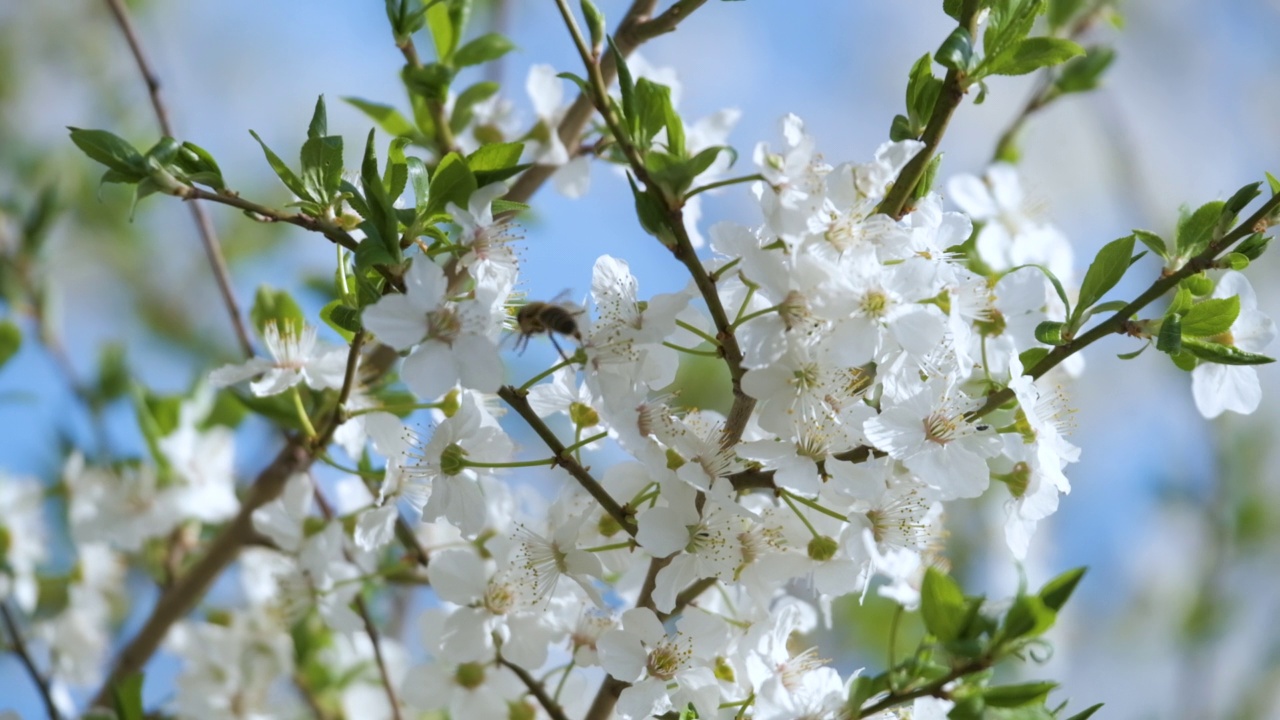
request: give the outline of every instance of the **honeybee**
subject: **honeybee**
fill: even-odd
[[[569,358],[557,341],[555,335],[561,334],[572,338],[581,344],[583,341],[576,318],[584,312],[581,308],[566,303],[554,302],[530,301],[521,306],[516,315],[516,322],[519,333],[515,346],[516,350],[522,352],[534,335],[545,333],[564,360],[569,363]]]

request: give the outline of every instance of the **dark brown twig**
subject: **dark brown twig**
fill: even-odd
[[[0,616],[9,636],[12,649],[35,685],[51,720],[57,720],[62,717],[53,699],[51,688],[48,678],[40,672],[28,650],[25,640],[18,627],[6,602],[0,602]]]

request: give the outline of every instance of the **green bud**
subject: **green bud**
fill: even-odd
[[[830,560],[836,553],[839,547],[836,540],[828,536],[816,536],[809,542],[807,550],[808,556],[815,561],[823,561]]]
[[[1062,345],[1065,341],[1064,337],[1065,323],[1052,321],[1046,321],[1039,324],[1035,329],[1035,336],[1038,341],[1045,344],[1055,346]]]
[[[1236,247],[1235,252],[1243,255],[1250,260],[1257,260],[1265,251],[1270,241],[1270,236],[1260,233],[1255,233],[1247,238]]]
[[[729,663],[727,659],[721,656],[717,656],[714,667],[714,671],[715,677],[719,680],[730,683],[734,683],[736,675],[733,666]]]
[[[597,529],[603,537],[610,538],[615,536],[622,531],[622,525],[611,515],[606,513],[601,515],[597,525]]]
[[[606,24],[604,16],[591,0],[581,0],[581,7],[589,30],[593,52],[598,55],[603,47],[606,35]]]
[[[1222,262],[1227,267],[1233,270],[1240,271],[1246,270],[1250,263],[1250,259],[1242,253],[1236,252],[1232,252],[1225,257]]]
[[[509,720],[535,720],[538,716],[537,710],[526,700],[518,700],[514,701],[508,701],[508,716]]]

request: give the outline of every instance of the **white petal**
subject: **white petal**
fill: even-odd
[[[429,341],[422,345],[404,361],[401,373],[404,380],[411,390],[420,397],[426,399],[435,399],[452,389],[458,381],[458,367],[452,350],[441,342]]]

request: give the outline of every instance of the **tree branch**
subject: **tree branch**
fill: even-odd
[[[49,679],[40,672],[28,650],[25,640],[18,627],[9,609],[7,601],[0,601],[0,616],[10,638],[10,643],[14,652],[35,685],[51,720],[58,720],[62,717],[53,699]]]
[[[208,261],[224,305],[229,313],[238,342],[245,357],[253,357],[254,350],[241,314],[241,310],[230,281],[229,272],[212,223],[204,209],[199,203],[191,203],[189,207]],[[159,78],[150,65],[122,0],[105,0],[111,12],[125,37],[148,90],[148,94],[163,135],[171,138],[175,136],[161,92]]]

